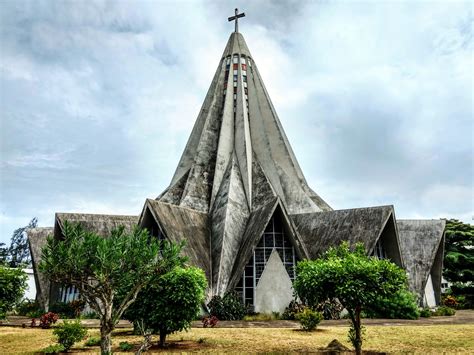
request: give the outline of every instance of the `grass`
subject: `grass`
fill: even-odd
[[[351,347],[347,339],[347,327],[319,327],[316,331],[308,333],[294,329],[270,328],[196,328],[186,332],[181,332],[169,336],[169,341],[173,345],[166,351],[171,352],[190,352],[194,351],[215,352],[313,352],[318,348],[326,346],[330,341],[336,338],[347,346]],[[474,324],[461,325],[394,326],[367,326],[366,337],[363,348],[367,350],[393,352],[399,353],[404,352],[429,354],[450,353],[474,353]],[[0,354],[23,353],[32,354],[55,342],[52,330],[6,327],[0,327]],[[114,332],[113,341],[115,351],[120,352],[119,346],[120,342],[127,342],[133,345],[135,350],[141,341],[141,337],[132,335],[129,329],[121,329]],[[73,347],[74,351],[98,352],[98,347],[85,347],[85,340]],[[98,336],[98,329],[89,330],[89,336]],[[152,351],[160,351],[154,347]],[[156,336],[153,341],[157,341]]]

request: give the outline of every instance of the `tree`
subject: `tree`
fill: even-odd
[[[78,224],[72,224],[65,222],[63,231],[64,239],[54,239],[51,235],[42,251],[42,261],[39,269],[44,273],[54,282],[73,285],[78,289],[82,297],[98,314],[100,318],[101,346],[101,354],[111,354],[111,333],[125,310],[133,303],[141,289],[147,285],[154,277],[164,274],[183,262],[183,258],[179,256],[182,246],[160,241],[150,236],[147,231],[136,228],[130,233],[125,233],[124,227],[120,227],[112,231],[110,235],[104,238],[94,233],[86,231]]]
[[[474,303],[474,225],[463,223],[454,219],[446,220],[445,239],[444,271],[443,275],[447,280],[453,283],[451,289],[456,296],[461,296],[465,298],[465,306],[469,307],[473,307]]]
[[[4,265],[0,265],[0,319],[4,319],[7,312],[12,310],[21,300],[27,287],[27,274],[20,269],[10,268]]]
[[[141,328],[142,332],[147,332],[153,334],[159,334],[159,344],[162,348],[165,344],[166,336],[177,331],[181,331],[190,327],[191,323],[199,313],[205,296],[205,290],[207,286],[207,281],[204,273],[201,269],[194,267],[177,267],[163,276],[155,277],[153,281],[139,293],[137,300],[128,310],[125,315],[126,318],[134,323],[135,328]]]
[[[0,265],[6,265],[7,263],[8,252],[8,248],[6,247],[5,243],[0,243]]]
[[[16,229],[13,233],[10,246],[8,250],[8,262],[11,267],[31,266],[31,259],[26,230],[37,227],[38,218],[34,217],[27,226]]]
[[[330,249],[318,260],[305,260],[297,264],[297,275],[293,286],[299,298],[309,306],[314,307],[323,300],[337,298],[342,305],[347,309],[351,323],[351,328],[349,332],[349,338],[354,346],[357,354],[361,354],[362,340],[361,311],[369,308],[378,297],[392,294],[400,289],[407,288],[407,278],[404,270],[389,261],[367,256],[364,247],[360,244],[356,245],[355,250],[351,251],[347,242],[343,242],[339,247]]]

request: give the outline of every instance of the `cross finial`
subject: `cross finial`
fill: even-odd
[[[228,20],[230,22],[235,20],[235,31],[237,34],[238,30],[238,18],[244,17],[245,15],[245,13],[238,13],[238,9],[236,7],[235,12],[235,16],[229,17]]]

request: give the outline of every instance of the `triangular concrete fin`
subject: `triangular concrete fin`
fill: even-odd
[[[252,184],[252,210],[258,209],[270,202],[275,200],[277,196],[268,180],[257,159],[254,158],[252,162],[252,177],[253,175]]]
[[[216,198],[211,216],[211,239],[214,294],[223,294],[227,289],[230,278],[233,265],[242,241],[243,236],[248,219],[249,213],[247,201],[236,157],[233,156],[226,173]]]
[[[184,191],[189,174],[189,170],[173,185],[172,185],[159,196],[156,198],[162,202],[174,204],[179,205]]]
[[[266,264],[260,279],[256,287],[255,312],[260,313],[270,313],[275,312],[283,313],[285,309],[293,299],[293,290],[291,280],[277,251],[274,248]]]

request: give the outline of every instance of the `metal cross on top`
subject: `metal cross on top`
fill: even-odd
[[[245,15],[245,13],[238,13],[238,9],[236,7],[235,12],[235,16],[229,17],[228,20],[230,22],[235,20],[235,31],[237,34],[238,30],[238,18],[244,17]]]

